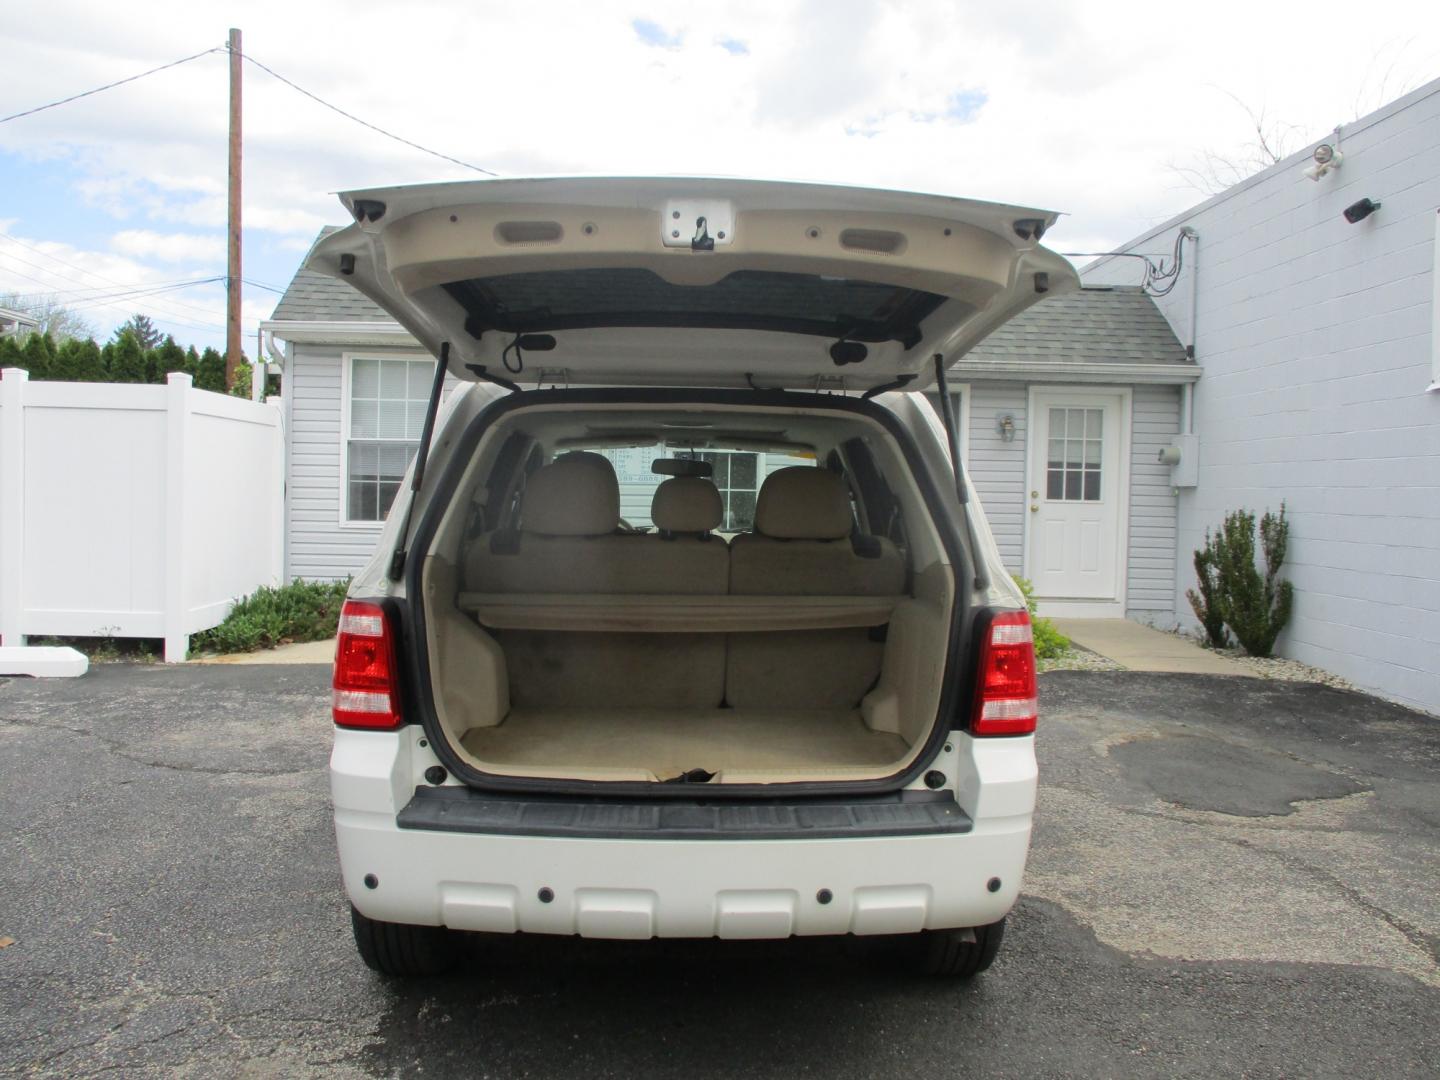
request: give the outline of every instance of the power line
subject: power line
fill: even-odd
[[[216,332],[224,329],[216,324],[204,324],[172,316],[156,309],[155,320],[163,325],[181,327],[195,331]],[[95,300],[66,305],[77,310],[82,310],[95,307],[102,307],[128,314],[133,314],[133,308],[122,306],[120,302],[109,300]],[[10,270],[9,273],[43,285],[45,281],[20,271]]]
[[[213,284],[224,280],[223,276],[214,277],[117,291],[104,292],[91,296],[75,297],[65,301],[67,306],[82,307],[107,303],[113,301],[138,299],[202,285]],[[42,298],[54,294],[36,293],[34,294],[21,294],[36,298]]]
[[[195,321],[194,317],[183,317],[163,308],[155,307],[154,312],[159,321],[198,330],[216,330],[224,328],[214,323],[203,324]],[[101,306],[121,311],[125,310],[116,299],[90,299],[76,301],[69,305],[78,308]],[[53,288],[52,283],[31,273],[9,267],[2,267],[5,273],[23,278],[46,288]],[[4,257],[15,260],[39,270],[44,274],[66,281],[74,281],[57,272],[19,258],[12,253],[0,252]],[[183,305],[196,311],[213,317],[213,313],[190,305]]]
[[[136,287],[132,283],[122,282],[95,271],[80,266],[8,234],[0,231],[0,239],[17,245],[87,276],[120,288],[129,288]],[[27,261],[12,253],[5,252],[0,247],[0,252],[13,259],[35,267],[52,276],[68,280],[67,276],[39,265]],[[179,301],[173,301],[176,307],[189,309],[207,317],[214,316],[212,311]],[[168,313],[174,315],[173,311]]]
[[[369,129],[412,148],[452,163],[495,178],[501,174],[461,160],[434,150],[395,134],[356,116],[321,98],[317,95],[301,87],[251,56],[242,52],[242,58],[303,95],[344,117]]]
[[[140,79],[148,76],[189,62],[212,53],[226,51],[220,47],[213,47],[191,55],[159,66],[129,77],[58,100],[1,118],[0,123],[4,123],[31,115],[99,93]]]
[[[52,289],[41,292],[21,293],[0,293],[0,295],[11,295],[24,300],[73,298],[79,300],[95,298],[81,294],[104,295],[114,291],[107,286],[84,286],[70,289]],[[152,283],[144,288],[158,288],[199,283],[193,279],[172,279]],[[11,258],[17,258],[12,253],[0,251],[0,255]],[[202,279],[209,282],[216,279]],[[136,290],[143,287],[136,285]]]
[[[34,292],[16,292],[13,296],[18,301],[27,302],[41,300],[55,301],[68,307],[85,307],[90,304],[101,304],[106,301],[146,297],[155,297],[166,292],[173,292],[202,285],[211,285],[226,279],[221,276],[214,278],[198,278],[193,281],[165,281],[143,287],[128,289],[85,288],[81,289],[50,289]]]
[[[280,295],[284,294],[285,290],[249,279],[250,278],[240,278],[244,284]]]

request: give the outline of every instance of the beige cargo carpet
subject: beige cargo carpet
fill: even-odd
[[[858,710],[614,710],[514,710],[498,727],[470,729],[462,740],[465,749],[485,763],[550,769],[571,767],[647,769],[662,779],[698,768],[712,772],[884,765],[902,759],[909,747],[899,735],[874,731],[866,727]]]

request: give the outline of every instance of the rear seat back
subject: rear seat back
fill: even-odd
[[[725,594],[728,581],[728,553],[720,538],[700,539],[719,522],[704,493],[671,490],[661,502],[659,522],[667,535],[619,533],[619,488],[612,466],[599,454],[568,455],[534,472],[522,494],[518,531],[501,530],[478,538],[466,555],[466,589],[477,592],[575,594]],[[557,707],[715,708],[724,695],[725,641],[720,634],[612,634],[554,631],[493,631],[504,652],[512,703],[516,708]]]
[[[779,470],[764,480],[757,502],[754,532],[737,536],[731,542],[731,593],[750,595],[898,595],[905,589],[905,566],[900,553],[887,538],[855,536],[848,489],[841,475],[815,467],[797,466]]]
[[[590,459],[570,458],[547,464],[529,477],[522,496],[518,530],[501,529],[477,538],[465,556],[465,586],[472,591],[516,593],[603,593],[641,590],[624,587],[638,575],[641,560],[625,546],[633,538],[617,533],[619,521],[619,487],[612,468],[599,469]]]
[[[905,588],[906,571],[903,557],[888,539],[856,536],[848,489],[842,476],[820,468],[799,466],[779,470],[765,479],[757,501],[754,532],[737,536],[731,541],[730,593],[749,595],[899,595]],[[883,638],[865,629],[732,634],[727,657],[726,698],[736,708],[854,708],[878,678],[883,658]]]
[[[720,595],[729,591],[729,553],[724,540],[713,533],[723,520],[723,501],[711,480],[697,477],[674,477],[662,483],[653,495],[651,519],[658,532],[635,538],[645,563],[648,587],[636,591],[656,593]]]

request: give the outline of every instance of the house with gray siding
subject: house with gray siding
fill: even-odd
[[[1199,372],[1150,296],[1138,288],[1104,286],[1046,300],[998,331],[953,368],[951,378],[963,456],[1009,569],[1034,581],[1044,612],[1085,616],[1133,617],[1167,626],[1176,622],[1176,502],[1172,469],[1157,459],[1182,434],[1182,401]],[[344,282],[301,269],[262,330],[284,344],[284,403],[288,444],[285,562],[287,578],[339,578],[357,571],[372,551],[385,512],[418,441],[433,362],[403,329]],[[730,529],[745,529],[764,476],[796,460],[782,454],[724,452],[715,464]],[[649,471],[650,460],[666,448],[608,450],[621,482],[622,516],[633,525],[648,526],[651,494],[662,478]]]
[[[1183,269],[1158,309],[1194,351],[1199,377],[1181,420],[1193,483],[1166,489],[1159,475],[1133,489],[1131,527],[1163,546],[1172,527],[1178,575],[1168,582],[1148,554],[1131,571],[1130,596],[1175,612],[1182,626],[1196,625],[1183,591],[1194,585],[1190,554],[1232,509],[1286,509],[1291,531],[1285,569],[1296,593],[1293,617],[1277,646],[1279,653],[1331,671],[1370,691],[1440,714],[1440,243],[1440,81],[1435,81],[1363,118],[1341,126],[1321,141],[1337,153],[1322,174],[1314,144],[1130,241],[1120,252],[1169,258],[1183,229]],[[1174,405],[1136,387],[1134,438],[1164,439],[1160,429],[1174,426]],[[1102,258],[1081,272],[1086,285],[1135,285],[1145,263],[1130,256]]]

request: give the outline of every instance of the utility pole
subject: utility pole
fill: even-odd
[[[241,233],[242,225],[241,202],[242,162],[242,63],[241,30],[233,28],[229,32],[229,90],[228,200],[227,325],[225,362],[226,387],[230,387],[242,356],[241,333]]]

